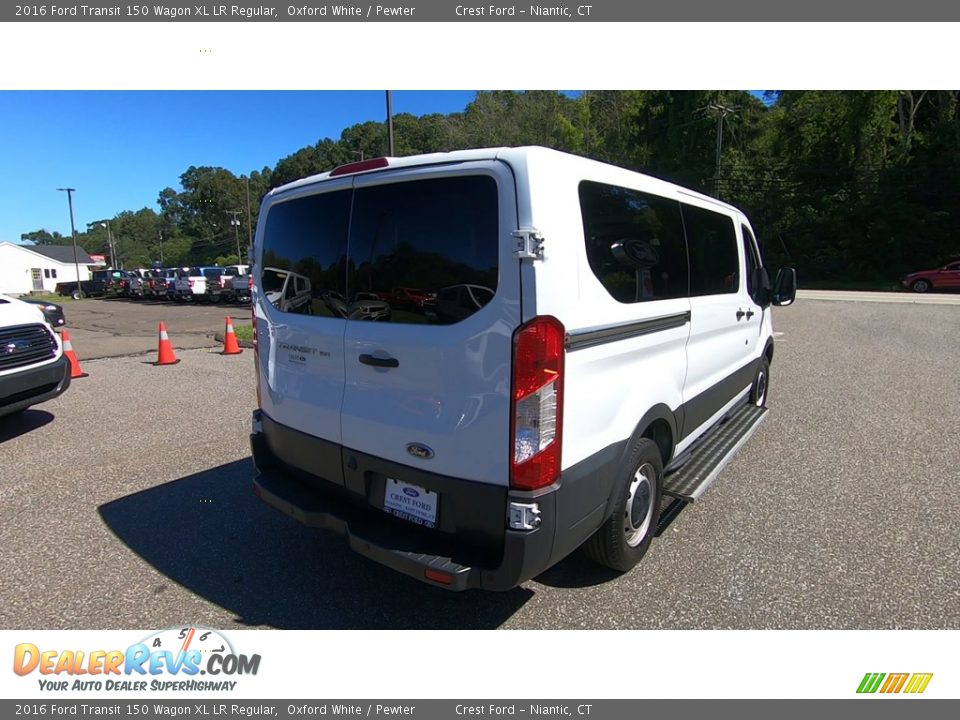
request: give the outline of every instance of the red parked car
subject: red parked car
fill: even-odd
[[[380,298],[388,303],[392,308],[399,309],[406,309],[416,311],[421,310],[427,305],[432,305],[436,303],[436,293],[428,293],[420,289],[405,287],[397,287],[390,293],[383,293],[379,294]]]
[[[902,287],[921,293],[933,290],[952,289],[956,290],[960,289],[960,261],[953,261],[940,268],[914,272],[907,275],[901,280]]]

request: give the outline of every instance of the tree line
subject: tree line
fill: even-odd
[[[403,114],[393,117],[396,156],[479,147],[543,145],[644,172],[715,196],[742,208],[751,217],[770,265],[796,265],[802,279],[889,282],[908,271],[941,264],[960,252],[960,91],[905,90],[901,91],[770,91],[762,98],[743,91],[585,91],[573,97],[554,91],[479,92],[463,112],[420,116]],[[221,167],[190,167],[179,177],[179,187],[160,190],[156,209],[131,210],[89,224],[77,239],[88,252],[110,254],[106,225],[108,219],[117,263],[129,268],[159,262],[166,266],[236,262],[238,238],[243,256],[263,197],[273,187],[344,164],[385,154],[387,125],[371,121],[345,128],[338,139],[324,138],[266,167],[239,176]],[[21,238],[44,244],[70,244],[69,237],[39,229]]]

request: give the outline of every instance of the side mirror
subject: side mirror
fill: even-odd
[[[781,268],[775,281],[772,296],[772,304],[778,306],[787,306],[793,303],[796,297],[797,283],[795,268]]]

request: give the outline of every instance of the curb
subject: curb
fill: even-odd
[[[252,340],[238,339],[238,343],[239,347],[251,349],[255,347]],[[219,332],[214,335],[214,339],[218,342],[222,344],[224,341],[224,332]]]

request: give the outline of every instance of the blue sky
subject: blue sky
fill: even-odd
[[[66,193],[56,191],[58,187],[74,187],[74,219],[79,233],[86,229],[86,223],[145,207],[157,210],[157,194],[165,187],[179,188],[179,176],[191,165],[224,167],[238,175],[273,166],[278,160],[327,136],[337,140],[342,130],[359,122],[385,120],[385,94],[381,91],[0,91],[0,155],[4,167],[0,177],[0,241],[20,242],[20,234],[42,228],[69,236],[70,226]],[[474,98],[474,91],[394,91],[393,113],[425,114],[459,112]]]

